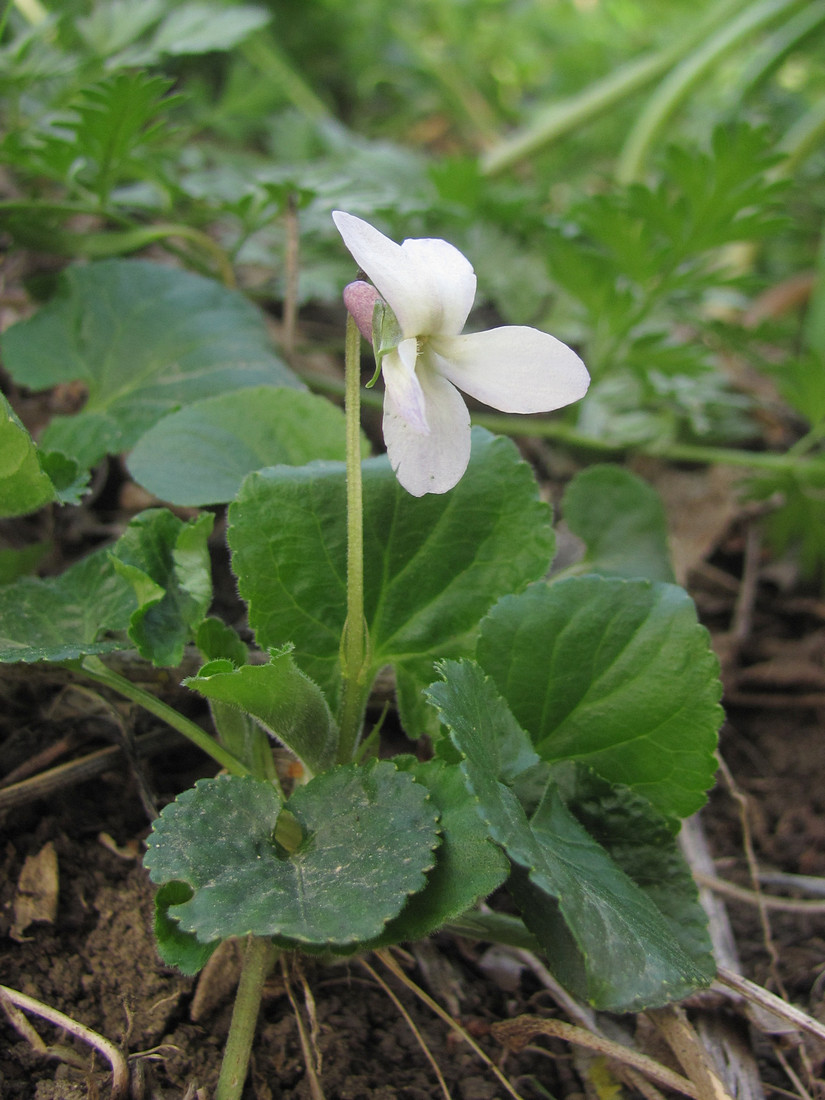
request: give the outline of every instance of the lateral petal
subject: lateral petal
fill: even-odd
[[[476,289],[476,279],[472,266],[458,249],[441,239],[409,239],[398,245],[365,221],[342,211],[334,211],[332,216],[345,244],[358,264],[370,278],[395,314],[406,337],[443,333],[451,336],[460,332],[472,306]]]
[[[390,395],[394,407],[413,432],[420,435],[427,435],[430,431],[424,393],[416,373],[417,343],[416,338],[408,338],[400,343],[396,349],[385,355],[382,361],[382,372],[384,379],[386,393]]]
[[[460,394],[450,383],[425,363],[419,363],[418,373],[425,400],[430,433],[425,436],[414,431],[395,405],[390,390],[385,392],[383,431],[390,463],[400,483],[411,495],[419,497],[429,493],[444,493],[454,487],[463,475],[469,462],[471,442],[469,412]]]
[[[478,333],[434,338],[428,344],[437,369],[458,388],[487,405],[505,412],[518,413],[536,413],[558,409],[584,397],[591,378],[581,358],[569,347],[551,335],[526,326],[506,326]]]

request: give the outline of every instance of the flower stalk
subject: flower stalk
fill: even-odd
[[[245,948],[243,967],[234,1005],[229,1034],[226,1045],[214,1100],[239,1100],[247,1076],[249,1060],[265,981],[271,970],[276,957],[276,948],[268,937],[248,936]]]
[[[347,517],[347,615],[341,645],[341,662],[343,677],[343,691],[340,714],[340,733],[338,759],[340,763],[349,763],[352,759],[360,737],[365,703],[365,678],[368,650],[367,633],[364,615],[363,506],[360,441],[360,332],[352,314],[347,314],[345,357],[346,467]]]

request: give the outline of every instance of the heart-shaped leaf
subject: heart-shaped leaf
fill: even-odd
[[[431,680],[435,659],[471,652],[481,615],[504,593],[516,591],[546,571],[555,545],[547,507],[539,499],[535,480],[511,442],[475,428],[471,463],[464,477],[450,494],[413,498],[399,486],[385,457],[363,462],[365,612],[370,638],[370,677],[387,664],[394,665],[402,720],[411,737],[433,727],[433,718],[419,693]],[[259,645],[269,648],[294,642],[296,663],[334,700],[338,689],[340,638],[346,616],[346,528],[344,467],[337,464],[319,463],[296,469],[279,467],[249,475],[230,511],[229,541],[241,593],[249,603],[250,617]]]
[[[106,454],[127,450],[163,415],[196,399],[259,385],[300,386],[294,376],[273,352],[262,316],[243,296],[203,277],[144,261],[108,260],[70,268],[63,274],[60,293],[31,318],[11,326],[2,337],[4,366],[18,383],[36,391],[60,383],[82,381],[88,389],[88,401],[77,416],[54,418],[40,442],[45,449],[58,450],[87,469]]]
[[[483,621],[478,646],[478,663],[491,676],[521,726],[529,733],[536,751],[546,761],[581,760],[609,781],[626,785],[640,793],[669,817],[684,817],[701,807],[716,770],[716,734],[722,719],[717,659],[710,648],[706,630],[697,623],[694,605],[683,589],[673,585],[590,576],[569,578],[550,585],[538,583],[519,595],[503,598]]]
[[[198,506],[228,502],[235,496],[246,474],[276,464],[299,465],[318,459],[345,459],[345,421],[342,411],[326,399],[297,389],[267,387],[252,387],[194,402],[163,418],[142,436],[129,456],[128,467],[134,479],[159,498],[180,506]]]
[[[227,776],[200,781],[163,810],[149,839],[145,862],[155,883],[182,882],[191,888],[192,897],[168,911],[184,931],[194,933],[201,942],[248,934],[278,937],[279,941],[306,949],[348,949],[377,937],[387,921],[398,915],[409,895],[422,889],[438,843],[437,814],[425,788],[387,762],[372,762],[364,767],[349,765],[327,771],[296,790],[286,805],[301,837],[289,851],[276,841],[276,827],[283,807],[273,785],[260,780]]]

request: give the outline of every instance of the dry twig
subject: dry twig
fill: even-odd
[[[93,1047],[109,1062],[112,1074],[111,1100],[124,1100],[129,1090],[129,1070],[127,1061],[119,1049],[105,1038],[55,1009],[9,987],[0,986],[0,1000],[46,1020],[58,1027],[62,1028],[78,1039]]]

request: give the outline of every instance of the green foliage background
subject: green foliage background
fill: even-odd
[[[0,160],[10,180],[0,200],[0,223],[9,243],[77,259],[127,256],[160,246],[191,270],[233,284],[272,309],[293,297],[302,309],[337,308],[341,286],[353,272],[328,215],[336,206],[363,215],[394,236],[445,236],[472,258],[481,290],[470,328],[501,320],[545,328],[579,348],[595,379],[588,398],[555,421],[555,431],[595,453],[637,451],[753,466],[750,495],[773,502],[768,529],[778,547],[801,546],[804,567],[816,572],[825,552],[815,524],[825,469],[819,440],[825,430],[824,302],[820,239],[825,201],[825,12],[816,0],[413,0],[314,1],[156,0],[8,0],[0,43]],[[812,287],[801,306],[753,314],[763,292],[808,274]],[[300,238],[297,286],[287,270],[295,214]],[[54,285],[42,275],[31,289],[48,297]],[[745,449],[783,453],[750,463]]]

